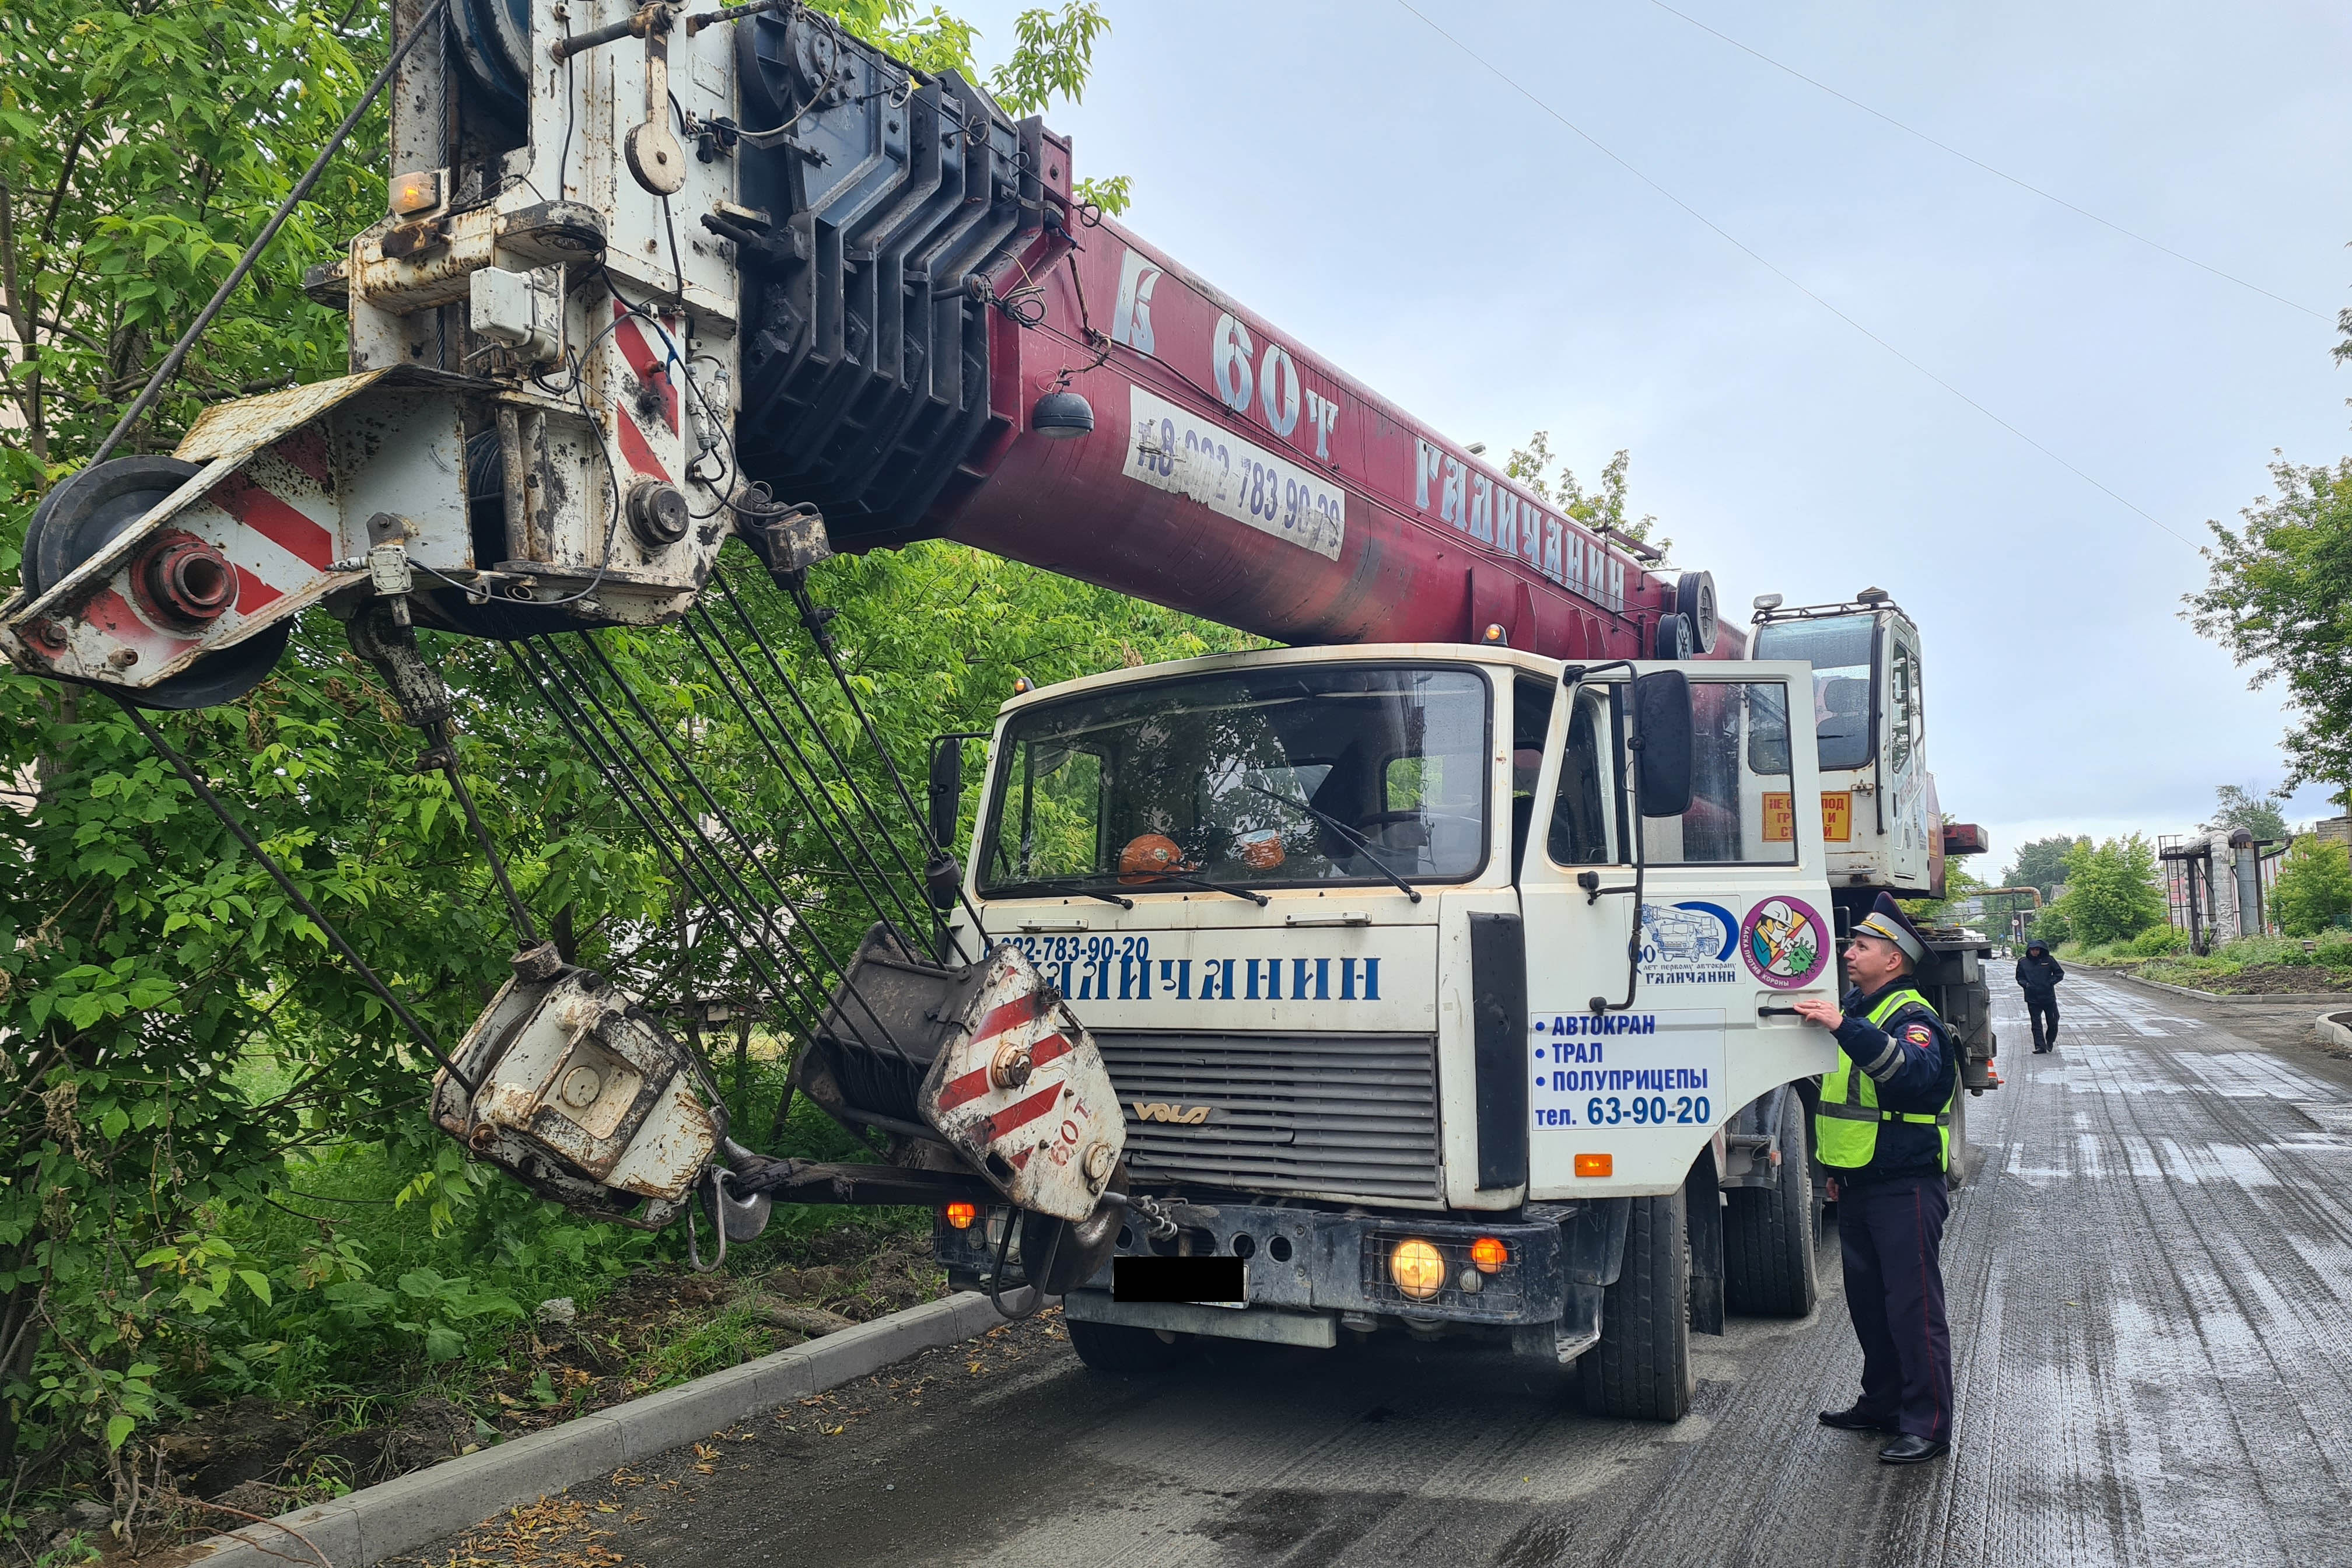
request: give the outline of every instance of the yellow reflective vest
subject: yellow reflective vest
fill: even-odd
[[[1880,1109],[1875,1080],[1859,1070],[1841,1046],[1837,1065],[1823,1079],[1815,1125],[1816,1149],[1823,1163],[1834,1168],[1857,1169],[1870,1165],[1876,1149],[1879,1125],[1888,1121],[1933,1125],[1939,1130],[1938,1170],[1948,1169],[1952,1099],[1958,1091],[1958,1074],[1944,1104],[1934,1112],[1899,1112]],[[1906,988],[1889,993],[1866,1016],[1873,1027],[1883,1027],[1885,1021],[1904,1005],[1915,1004],[1935,1016],[1934,1009],[1918,992]]]

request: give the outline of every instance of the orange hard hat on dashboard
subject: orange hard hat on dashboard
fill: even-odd
[[[1135,837],[1125,846],[1119,856],[1118,868],[1120,881],[1129,883],[1149,880],[1163,876],[1197,868],[1184,863],[1181,847],[1170,837],[1162,834],[1148,833]]]

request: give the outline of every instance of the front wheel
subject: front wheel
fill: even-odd
[[[1725,1218],[1726,1292],[1728,1308],[1740,1315],[1801,1318],[1812,1310],[1818,1299],[1815,1216],[1805,1110],[1794,1090],[1782,1094],[1776,1134],[1781,1160],[1776,1186],[1735,1188],[1727,1191]]]
[[[1600,1342],[1578,1361],[1583,1403],[1588,1412],[1621,1418],[1675,1422],[1688,1412],[1696,1387],[1689,1344],[1690,1261],[1685,1239],[1686,1201],[1684,1190],[1668,1194],[1632,1199],[1619,1279],[1605,1290]]]
[[[1129,1374],[1162,1371],[1181,1354],[1182,1344],[1150,1329],[1065,1319],[1073,1350],[1084,1364],[1097,1372]]]

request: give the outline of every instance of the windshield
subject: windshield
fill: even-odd
[[[1208,880],[1257,888],[1304,883],[1386,881],[1382,865],[1409,879],[1465,879],[1483,868],[1487,785],[1487,682],[1472,669],[1339,666],[1288,666],[1150,682],[1038,706],[1015,716],[1006,729],[1002,775],[985,835],[981,888],[988,895],[1069,882],[1144,891],[1155,881]]]
[[[1759,659],[1797,659],[1813,667],[1813,704],[1819,747],[1819,765],[1823,769],[1860,767],[1872,759],[1873,741],[1869,731],[1874,618],[1865,614],[1769,623],[1757,630],[1751,657]],[[1758,772],[1786,772],[1788,767],[1785,738],[1774,742],[1760,729],[1752,732],[1751,748],[1780,747],[1776,756],[1757,749],[1750,762]]]

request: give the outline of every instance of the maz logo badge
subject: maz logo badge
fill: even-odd
[[[1210,1106],[1187,1107],[1161,1102],[1130,1101],[1139,1121],[1195,1125],[1205,1123],[1213,1114],[1214,1109]]]

